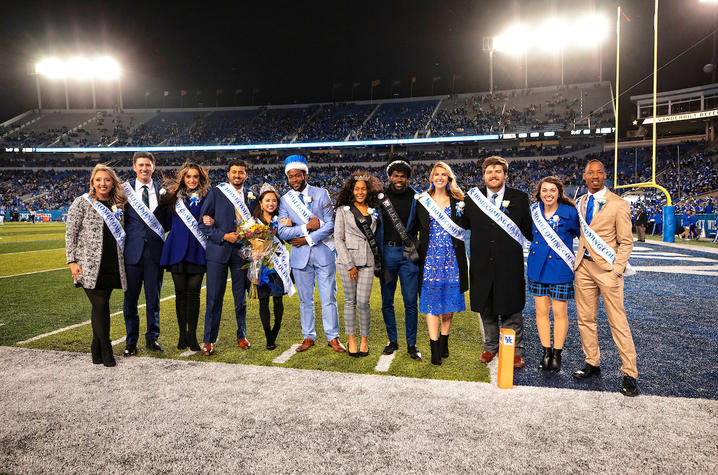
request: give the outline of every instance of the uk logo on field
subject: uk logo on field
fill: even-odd
[[[504,344],[509,345],[514,345],[514,337],[511,335],[505,335],[504,338]]]

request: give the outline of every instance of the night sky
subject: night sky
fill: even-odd
[[[370,81],[378,78],[383,83],[374,90],[374,98],[388,98],[391,93],[408,96],[411,76],[416,78],[413,95],[430,95],[432,77],[442,77],[435,84],[435,94],[450,93],[453,74],[462,77],[455,81],[455,92],[488,91],[488,54],[482,52],[482,37],[497,35],[513,21],[547,17],[551,12],[570,18],[594,5],[615,26],[616,2],[599,0],[536,0],[472,1],[466,0],[255,2],[173,2],[81,1],[5,2],[0,37],[0,120],[5,120],[36,106],[34,79],[26,75],[26,65],[45,55],[67,55],[75,51],[113,54],[123,65],[124,107],[161,107],[165,90],[169,91],[166,106],[179,106],[181,89],[188,90],[184,106],[215,106],[215,90],[222,89],[219,106],[248,105],[255,88],[255,104],[302,103],[335,100],[349,100],[353,82],[361,83],[355,90],[355,99],[369,99]],[[699,0],[660,0],[659,66],[666,63],[714,30],[716,6],[699,4]],[[652,26],[653,0],[627,0],[621,3],[632,22],[623,24],[622,90],[650,74],[652,67]],[[710,37],[659,72],[659,91],[710,83],[710,77],[701,70],[711,61],[712,43]],[[590,51],[566,52],[566,83],[598,79],[598,53]],[[529,87],[556,84],[560,81],[558,60],[542,53],[529,53]],[[497,54],[495,60],[495,89],[523,87],[522,61]],[[61,83],[42,82],[44,107],[65,107]],[[604,78],[615,79],[615,30],[603,47]],[[91,103],[88,84],[71,83],[70,107],[88,107]],[[98,84],[98,107],[110,107],[111,86]],[[652,84],[646,79],[628,94],[650,93]]]

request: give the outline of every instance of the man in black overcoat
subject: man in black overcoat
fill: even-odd
[[[499,351],[499,325],[516,331],[514,365],[517,369],[525,366],[523,355],[523,318],[522,313],[525,303],[524,257],[522,245],[486,214],[469,195],[466,199],[465,224],[471,229],[470,244],[470,294],[471,310],[480,313],[484,331],[484,351],[479,359],[485,363],[490,362]],[[482,167],[485,187],[479,189],[489,202],[494,203],[518,228],[523,236],[529,241],[533,238],[528,195],[520,190],[505,186],[509,163],[501,157],[493,156],[483,160]]]

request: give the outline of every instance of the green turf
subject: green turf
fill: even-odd
[[[22,242],[10,242],[4,243],[0,240],[0,255],[9,253],[28,252],[32,252],[53,249],[64,249],[65,245],[64,236],[63,238],[53,239],[44,241]]]
[[[481,351],[478,318],[474,312],[462,312],[455,315],[450,340],[451,355],[440,367],[429,364],[428,337],[424,317],[420,313],[417,345],[424,355],[424,362],[412,361],[406,352],[403,323],[404,312],[400,289],[397,289],[396,308],[400,348],[387,373],[376,373],[374,369],[387,339],[381,312],[381,300],[378,279],[374,282],[371,302],[372,314],[369,357],[355,358],[333,352],[327,345],[321,322],[321,307],[319,297],[315,294],[317,344],[306,352],[293,355],[283,366],[295,368],[345,372],[384,374],[407,377],[477,381],[489,381],[487,366],[477,361]],[[73,287],[68,269],[0,279],[0,345],[11,345],[37,335],[89,320],[90,304],[82,290]],[[184,359],[176,346],[178,333],[174,297],[161,303],[161,342],[166,350],[159,354],[147,352],[141,343],[146,326],[144,308],[140,309],[140,337],[139,356],[143,356],[262,365],[276,365],[273,360],[292,345],[302,341],[298,296],[285,297],[285,315],[275,351],[265,350],[265,337],[259,320],[257,300],[249,300],[247,315],[248,338],[252,343],[250,350],[240,350],[236,343],[236,321],[234,317],[231,283],[227,284],[223,313],[215,355],[209,358],[197,354]],[[19,268],[26,272],[64,266],[64,250],[58,250],[0,256],[0,275],[11,275]],[[89,352],[91,325],[84,325],[22,345],[31,348]],[[126,335],[122,313],[112,317],[111,337],[114,341]],[[346,337],[343,326],[343,292],[339,281],[338,301],[341,328],[340,337],[346,346]],[[122,312],[122,291],[114,291],[111,301],[111,313]],[[165,272],[162,297],[171,296],[174,292],[171,275]],[[205,293],[203,289],[198,336],[201,341],[205,306]],[[12,252],[35,250],[36,242],[27,242]],[[115,346],[115,354],[122,354],[123,344]],[[0,236],[5,238],[7,228],[0,227]],[[142,295],[139,303],[145,303]]]
[[[677,236],[675,237],[675,243],[680,244],[693,245],[703,247],[714,248],[718,248],[718,243],[712,243],[711,241],[704,238],[700,240],[691,240],[683,239]],[[655,236],[647,235],[646,238],[647,240],[656,241],[661,241],[663,240],[662,236]]]

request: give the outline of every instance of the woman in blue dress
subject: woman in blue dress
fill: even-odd
[[[171,226],[163,247],[160,265],[171,272],[174,283],[176,296],[176,311],[179,328],[178,350],[189,348],[194,351],[201,351],[196,336],[196,332],[199,315],[201,287],[206,268],[205,248],[191,228],[201,236],[197,223],[200,218],[201,207],[210,186],[210,180],[206,170],[196,163],[188,161],[181,166],[175,177],[165,180],[165,186],[160,192],[160,201],[172,213]],[[190,213],[177,213],[183,206]],[[189,225],[185,220],[189,220]]]
[[[466,253],[463,239],[455,237],[446,230],[438,220],[434,218],[425,205],[416,207],[419,227],[419,249],[421,274],[420,303],[419,310],[426,315],[426,319],[430,342],[432,364],[440,365],[442,358],[449,357],[448,340],[454,312],[465,311],[464,293],[468,288],[468,269]],[[438,161],[432,169],[429,177],[431,186],[426,194],[430,197],[428,204],[446,215],[456,225],[462,222],[464,195],[456,183],[455,177],[448,164]]]
[[[574,298],[574,274],[571,262],[573,255],[573,239],[580,237],[580,227],[578,213],[573,202],[564,194],[562,182],[556,177],[550,176],[542,179],[537,186],[536,197],[537,203],[532,206],[533,234],[534,238],[531,244],[527,261],[528,292],[534,296],[537,328],[543,349],[543,354],[538,369],[559,372],[561,367],[562,350],[568,329],[567,300]],[[564,244],[568,254],[564,256],[568,262],[548,244],[537,224],[541,225],[546,230],[551,228]],[[552,307],[554,318],[554,330],[553,347],[551,343],[551,327],[549,314]]]

